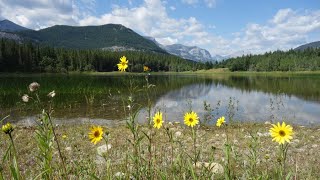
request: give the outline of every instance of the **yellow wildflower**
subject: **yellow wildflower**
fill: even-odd
[[[102,140],[103,136],[103,129],[99,126],[94,126],[90,128],[90,131],[92,131],[88,133],[90,141],[94,144],[95,144]]]
[[[126,70],[128,67],[128,59],[127,61],[125,56],[123,56],[120,58],[120,62],[121,63],[117,64],[118,68],[118,70],[122,72]]]
[[[272,124],[273,127],[268,131],[271,133],[272,141],[275,141],[279,143],[280,144],[285,144],[283,143],[287,142],[289,143],[292,138],[293,133],[293,129],[292,126],[288,125],[286,125],[284,121],[281,126],[279,122],[276,124],[278,125]]]
[[[188,126],[192,127],[196,125],[197,123],[198,125],[199,119],[199,118],[195,112],[191,111],[191,112],[186,113],[184,117],[184,123]]]
[[[145,73],[146,72],[150,70],[151,69],[147,66],[144,66],[143,68]]]
[[[14,129],[12,125],[10,125],[12,124],[8,122],[7,124],[6,122],[6,124],[2,126],[2,131],[7,134],[10,134]]]
[[[160,129],[163,123],[162,114],[160,111],[156,113],[153,118],[154,126],[152,127]]]
[[[216,125],[217,126],[219,127],[225,123],[225,117],[223,116],[221,117],[217,120]]]

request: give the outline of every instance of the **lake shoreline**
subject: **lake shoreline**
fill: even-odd
[[[252,76],[256,75],[271,76],[287,76],[320,75],[320,71],[268,71],[264,72],[250,71],[236,71],[232,72],[230,71],[226,68],[220,68],[218,69],[201,70],[193,71],[171,72],[170,71],[162,72],[145,72],[141,73],[135,72],[121,72],[117,71],[107,72],[76,72],[72,71],[67,73],[21,73],[23,72],[12,73],[0,72],[1,77],[2,76],[37,76],[44,75],[42,76],[49,75],[99,75],[112,76],[117,75],[121,76],[134,75],[168,75],[224,75],[245,76]]]

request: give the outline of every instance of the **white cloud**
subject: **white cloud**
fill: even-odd
[[[199,2],[197,1],[199,0],[182,0],[182,3],[189,4],[189,5],[193,5]]]
[[[270,20],[265,24],[253,24],[255,23],[248,24],[244,31],[236,34],[238,35],[231,41],[231,45],[238,46],[238,49],[249,50],[253,53],[262,53],[266,51],[271,51],[279,49],[282,50],[286,50],[297,46],[306,42],[308,37],[310,33],[320,32],[320,11],[306,11],[302,12],[289,9],[280,9],[271,20]]]
[[[170,8],[172,11],[176,10],[176,7],[172,6],[170,6]]]
[[[156,38],[156,41],[160,43],[161,44],[165,45],[169,45],[178,43],[178,39],[169,37],[165,37],[161,38]]]
[[[79,18],[84,14],[88,11],[92,11],[94,10],[93,6],[96,0],[81,0],[77,1],[73,0],[14,0],[0,0],[0,18],[4,19],[8,19],[16,23],[29,28],[34,29],[38,29],[59,24],[63,24],[76,25]]]
[[[204,0],[204,4],[205,3],[207,7],[212,8],[216,6],[216,0]]]

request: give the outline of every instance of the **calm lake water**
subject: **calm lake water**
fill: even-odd
[[[155,85],[148,94],[145,87],[147,83],[145,75],[92,76],[84,75],[30,75],[18,76],[0,75],[0,118],[10,114],[9,121],[28,124],[34,121],[43,107],[47,108],[50,103],[54,110],[53,116],[58,123],[79,123],[90,122],[103,124],[104,123],[117,122],[126,118],[124,111],[130,93],[137,104],[132,108],[140,111],[138,117],[141,122],[146,122],[148,103],[148,95],[150,100],[152,114],[158,110],[165,112],[165,120],[170,121],[178,121],[183,122],[183,114],[191,108],[198,113],[202,122],[212,123],[218,117],[224,115],[228,120],[241,121],[273,121],[284,120],[291,123],[306,125],[320,124],[320,77],[315,75],[298,75],[287,77],[219,75],[211,76],[189,75],[149,75],[148,82]],[[35,94],[28,93],[28,86],[33,80],[41,84],[39,95],[41,103],[30,102],[26,103],[22,102],[21,97],[25,93],[35,98]],[[57,93],[52,102],[46,95],[53,90]]]

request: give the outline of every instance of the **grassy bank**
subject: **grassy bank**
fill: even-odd
[[[218,170],[206,167],[202,164],[215,162],[223,166],[226,162],[224,148],[227,136],[232,148],[230,160],[230,167],[234,177],[247,179],[251,178],[274,179],[278,166],[278,159],[277,155],[278,143],[272,141],[268,132],[271,126],[270,124],[264,124],[242,123],[220,128],[212,126],[205,126],[197,127],[197,140],[196,147],[199,151],[198,165],[194,165],[190,159],[193,153],[192,130],[184,125],[167,123],[159,130],[142,126],[141,131],[152,137],[151,146],[148,138],[141,133],[142,139],[139,148],[141,159],[139,159],[139,170],[145,174],[140,174],[140,178],[167,179],[180,179],[189,178],[207,179],[213,176],[217,179],[224,179],[223,173]],[[91,125],[57,126],[56,131],[67,167],[67,177],[71,179],[93,179],[97,177],[103,179],[128,179],[137,173],[132,160],[134,148],[129,143],[133,138],[129,130],[123,125],[108,127],[103,127],[104,132],[109,132],[108,143],[109,150],[102,154],[105,158],[103,158],[97,154],[97,147],[104,145],[103,140],[95,145],[89,142],[88,134]],[[316,179],[320,176],[319,167],[320,127],[310,127],[294,126],[294,135],[289,147],[287,158],[286,173],[290,173],[292,179]],[[18,163],[23,179],[34,179],[41,172],[37,165],[38,150],[34,141],[35,133],[35,127],[16,127],[12,135],[15,142],[18,156]],[[57,148],[54,144],[53,151],[53,162],[54,178],[59,179],[61,171],[61,162],[59,161]],[[6,134],[0,133],[0,140],[1,149],[0,157],[3,157],[10,142]],[[10,170],[6,164],[1,164],[5,179],[9,179]],[[148,171],[152,172],[152,176],[149,176]]]
[[[169,71],[165,72],[149,72],[150,74],[155,75],[223,75],[244,76],[273,76],[275,77],[280,76],[278,77],[285,76],[283,77],[290,76],[309,76],[320,75],[320,71],[272,71],[268,72],[246,71],[236,71],[232,72],[227,68],[217,68],[219,69],[200,70],[194,71],[172,72]],[[70,71],[72,72],[64,73],[0,73],[0,75],[4,77],[7,76],[24,76],[55,75],[89,75],[96,76],[100,75],[105,76],[111,75],[109,76],[128,76],[129,74],[134,75],[143,75],[147,74],[146,72],[142,73],[131,73],[127,72],[125,73],[117,71],[107,72],[100,72],[90,71],[86,72]]]

